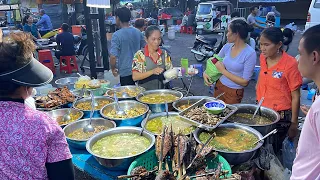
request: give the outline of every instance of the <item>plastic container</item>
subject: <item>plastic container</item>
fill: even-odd
[[[283,157],[283,164],[284,168],[286,168],[290,170],[292,170],[293,162],[296,156],[296,148],[294,147],[294,143],[288,139],[288,137],[283,141],[282,145]]]
[[[128,167],[127,175],[130,175],[131,171],[135,168],[139,166],[143,166],[144,167],[148,170],[153,170],[155,166],[158,166],[158,161],[157,157],[155,153],[155,150],[152,150],[142,155],[132,162],[129,168]],[[222,163],[222,170],[224,170],[228,171],[228,173],[227,177],[230,177],[232,173],[232,172],[231,168],[228,162],[220,155],[218,155],[218,157],[214,159],[210,160],[207,160],[207,168],[210,169],[215,169],[218,165],[218,163]],[[163,170],[165,168],[164,166]]]
[[[307,98],[308,100],[312,100],[313,96],[315,96],[316,92],[316,90],[314,89],[310,89],[308,92]]]
[[[203,65],[201,64],[194,64],[194,66],[193,64],[194,68],[198,70],[198,75],[199,77],[203,77]]]
[[[169,27],[168,30],[168,39],[170,40],[174,40],[175,38],[175,28],[173,27]]]
[[[159,28],[161,32],[161,35],[164,36],[165,34],[165,26],[163,25],[159,25]]]
[[[257,81],[258,81],[258,79],[260,72],[260,66],[255,66],[254,71],[254,72],[251,79]]]
[[[181,58],[181,67],[185,69],[185,73],[187,76],[188,72],[188,65],[189,67],[188,63],[188,59],[186,58]]]

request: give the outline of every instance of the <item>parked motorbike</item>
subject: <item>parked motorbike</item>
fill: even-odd
[[[220,43],[216,46],[216,44],[218,40],[217,38],[213,37],[198,35],[197,33],[196,38],[196,40],[195,40],[193,48],[191,50],[192,54],[193,52],[194,54],[195,59],[199,62],[201,62],[219,52],[225,43],[226,41],[225,32],[223,32],[222,35],[222,39]]]

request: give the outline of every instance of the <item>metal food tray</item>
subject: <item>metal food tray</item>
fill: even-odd
[[[50,111],[62,108],[66,107],[69,103],[68,101],[67,103],[60,105],[49,108],[47,108],[37,107],[37,105],[36,105],[36,109],[40,111]]]
[[[211,102],[212,100],[212,98],[203,98],[188,108],[183,111],[179,113],[179,116],[187,122],[188,122],[193,125],[198,127],[199,128],[204,129],[208,131],[210,131],[216,128],[226,120],[238,110],[238,108],[237,107],[232,105],[226,104],[227,107],[230,111],[230,113],[221,120],[214,126],[209,126],[198,122],[190,119],[184,116],[185,114],[195,107],[198,107],[203,105],[207,102]]]

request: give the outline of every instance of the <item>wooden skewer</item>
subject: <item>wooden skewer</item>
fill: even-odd
[[[161,139],[161,143],[160,147],[161,147],[160,151],[159,160],[159,171],[162,170],[162,165],[163,157],[163,153],[164,143],[166,130],[166,126],[164,126],[164,127]]]

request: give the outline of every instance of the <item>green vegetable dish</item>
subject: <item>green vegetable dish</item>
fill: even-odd
[[[218,128],[213,131],[216,133],[216,137],[208,144],[214,148],[220,150],[226,151],[239,152],[252,149],[257,145],[253,144],[257,141],[258,141],[258,137],[257,137],[253,134],[244,130],[235,128]],[[200,141],[204,143],[210,138],[211,134],[207,132],[202,132],[199,137]]]
[[[179,133],[179,130],[185,135],[192,133],[196,128],[196,127],[182,120],[181,120],[179,116],[169,116],[168,119],[165,115],[164,117],[157,117],[148,121],[146,124],[145,128],[149,131],[155,134],[161,134],[164,126],[171,127],[171,123],[172,125],[172,127],[175,134]]]
[[[120,133],[118,134],[110,135],[103,138],[97,141],[92,147],[92,149],[93,153],[99,156],[106,158],[117,158],[131,156],[144,152],[150,145],[151,143],[147,138],[138,134],[130,133]]]

